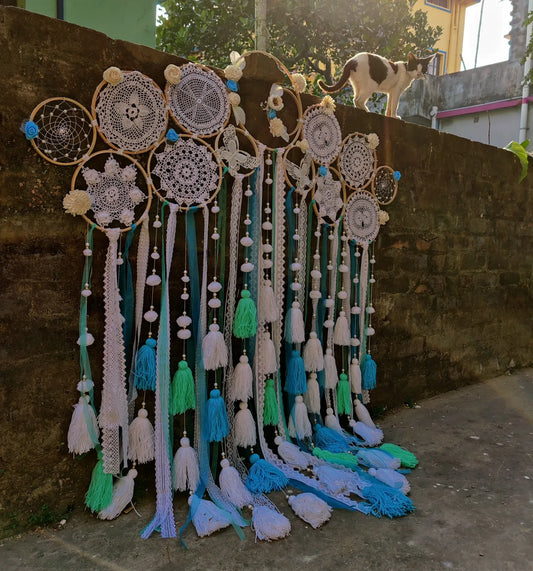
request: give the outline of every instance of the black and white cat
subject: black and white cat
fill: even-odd
[[[386,116],[398,117],[397,110],[400,96],[411,84],[416,79],[422,79],[427,72],[428,66],[436,54],[423,58],[418,58],[409,52],[408,62],[393,62],[379,55],[363,52],[356,55],[346,62],[343,69],[342,75],[338,82],[331,86],[326,85],[321,79],[318,83],[322,90],[329,93],[338,92],[349,80],[353,88],[354,92],[353,102],[357,108],[367,110],[366,102],[375,91],[388,94]]]

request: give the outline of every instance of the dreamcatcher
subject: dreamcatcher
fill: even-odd
[[[372,180],[377,162],[374,137],[354,133],[345,138],[342,145],[342,149],[340,153],[339,164],[340,171],[347,185],[353,189],[363,189],[367,187]]]

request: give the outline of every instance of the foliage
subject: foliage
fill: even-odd
[[[521,143],[515,142],[517,141],[512,141],[503,148],[515,154],[518,158],[522,166],[522,170],[519,182],[522,182],[527,175],[528,171],[528,162],[529,154],[526,150],[529,144],[530,140],[526,140]]]
[[[319,0],[268,0],[267,24],[270,36],[269,51],[278,57],[290,70],[304,73],[312,80],[320,76],[333,83],[336,72],[353,54],[363,51],[370,51],[395,60],[405,60],[409,52],[426,55],[430,52],[442,30],[428,26],[426,13],[420,10],[412,11],[415,0],[337,0],[333,3]],[[191,59],[220,67],[227,66],[230,50],[242,52],[254,49],[254,0],[221,0],[214,2],[203,0],[191,0],[179,3],[174,0],[160,2],[167,15],[159,19],[157,30],[158,48]]]

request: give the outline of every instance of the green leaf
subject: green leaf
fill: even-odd
[[[518,158],[522,166],[522,170],[519,182],[522,182],[527,175],[528,171],[528,158],[529,156],[526,150],[529,144],[530,140],[526,140],[521,143],[514,141],[510,142],[503,148],[515,154]]]

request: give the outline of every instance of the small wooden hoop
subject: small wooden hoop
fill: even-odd
[[[375,197],[379,204],[384,206],[392,203],[395,198],[397,194],[398,188],[398,181],[394,177],[394,169],[387,165],[382,165],[376,169],[372,178],[372,182],[371,191],[373,196]],[[392,173],[392,177],[394,181],[394,191],[391,199],[387,201],[381,201],[377,196],[375,190],[375,181],[378,174],[382,170],[386,170]]]
[[[347,180],[342,177],[343,179],[348,187],[353,190],[363,190],[367,188],[373,181],[376,172],[377,164],[377,153],[375,149],[372,149],[368,148],[372,154],[374,159],[373,164],[372,173],[365,184],[359,187],[355,187],[350,185]],[[358,132],[353,132],[346,136],[342,142],[340,151],[336,161],[337,166],[339,171],[342,176],[342,172],[340,164],[341,162],[341,156],[347,141],[355,136],[359,136],[366,139],[366,134]]]

